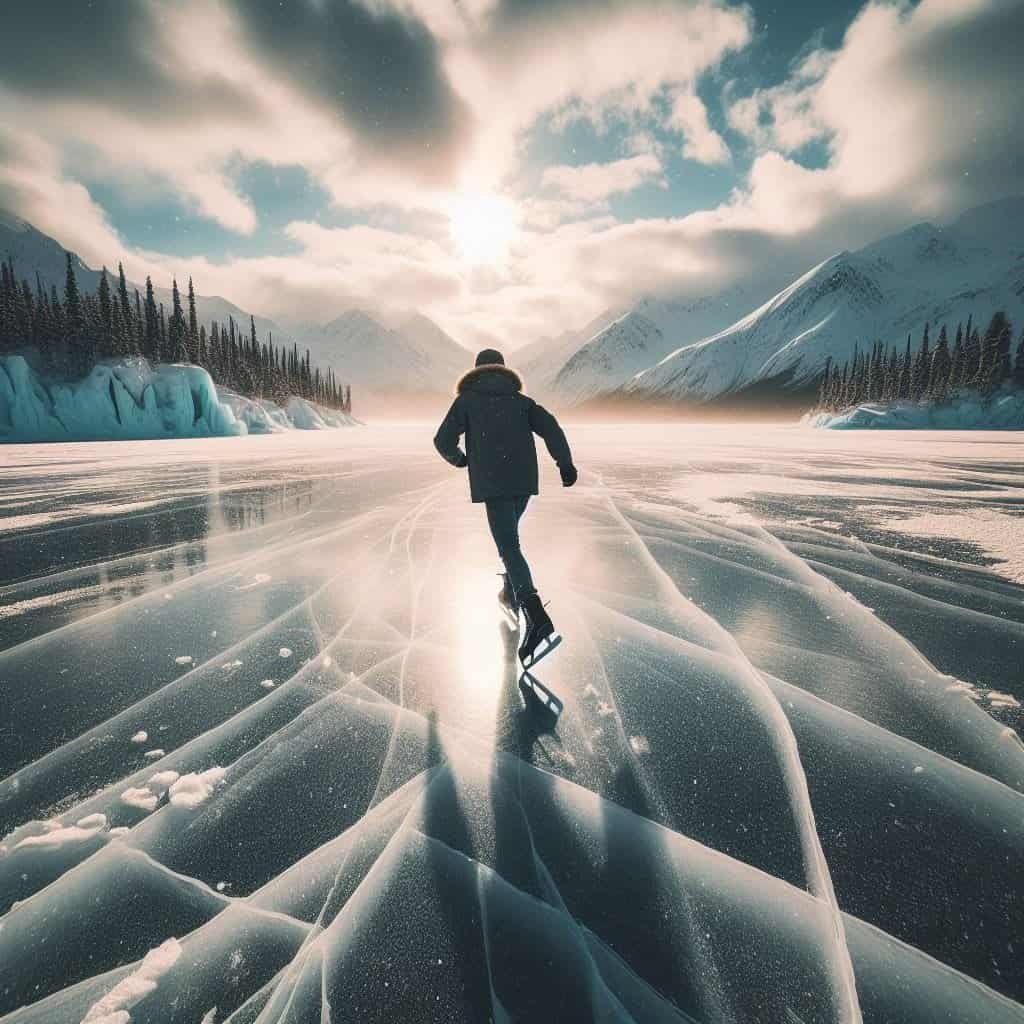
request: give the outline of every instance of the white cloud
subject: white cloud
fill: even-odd
[[[722,137],[710,127],[706,107],[693,91],[681,90],[674,95],[668,123],[677,129],[683,137],[682,156],[709,165],[728,163],[730,156],[728,149]]]
[[[420,307],[468,343],[519,343],[572,326],[645,290],[695,295],[746,279],[793,274],[841,247],[856,247],[915,218],[951,216],[964,206],[1024,188],[1016,103],[1023,7],[1013,0],[922,0],[921,4],[868,2],[837,50],[815,49],[781,85],[729,100],[728,121],[756,148],[751,166],[726,203],[686,215],[619,224],[608,213],[607,197],[662,180],[669,149],[708,166],[731,160],[695,90],[698,79],[751,39],[751,14],[742,8],[645,0],[633,5],[539,4],[514,17],[488,0],[469,6],[423,0],[363,0],[365,7],[418,12],[431,27],[453,87],[476,119],[458,165],[462,188],[485,189],[538,175],[547,192],[518,194],[520,231],[504,267],[470,271],[454,253],[442,216],[451,190],[410,179],[397,167],[365,158],[342,119],[304,95],[299,82],[272,71],[245,47],[226,6],[194,2],[166,15],[166,48],[179,75],[230,96],[242,88],[252,107],[232,101],[153,117],[93,98],[0,95],[0,200],[95,263],[115,261],[126,249],[100,208],[68,171],[67,152],[88,144],[97,173],[119,182],[126,193],[167,190],[234,232],[252,231],[258,213],[232,180],[230,169],[239,159],[299,164],[348,208],[362,208],[369,224],[337,229],[306,222],[289,225],[287,236],[302,247],[298,254],[212,262],[138,251],[124,254],[133,278],[152,272],[158,284],[191,271],[202,292],[223,294],[260,314],[326,320],[350,305]],[[624,158],[601,164],[529,168],[525,140],[541,120],[557,129],[580,117],[625,135]],[[828,163],[810,170],[796,159],[809,141],[825,142]]]
[[[583,165],[554,165],[545,169],[542,176],[542,183],[555,189],[569,199],[595,203],[616,194],[626,193],[652,181],[663,185],[661,161],[654,154],[641,154],[606,163],[594,163]]]

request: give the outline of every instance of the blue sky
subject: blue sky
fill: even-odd
[[[559,332],[648,292],[691,297],[739,284],[756,291],[780,285],[813,262],[919,220],[951,218],[965,206],[1021,190],[1019,139],[1012,102],[1019,58],[1006,41],[1024,35],[1020,4],[1009,0],[948,0],[741,4],[700,0],[311,0],[53,0],[15,8],[0,43],[0,202],[95,263],[124,260],[132,277],[193,274],[199,288],[280,320],[327,320],[348,307],[425,310],[465,344],[517,344]]]

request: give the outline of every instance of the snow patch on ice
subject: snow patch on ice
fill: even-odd
[[[145,752],[144,757],[150,760],[156,760],[165,756],[165,750],[162,748],[155,748]]]
[[[122,803],[135,808],[149,812],[155,810],[158,802],[158,796],[147,788],[141,787],[129,787],[121,793],[120,799]]]
[[[189,665],[193,663],[193,657],[189,655],[182,655],[175,658],[175,663],[180,666]]]
[[[43,833],[27,837],[16,844],[14,849],[31,848],[55,849],[85,842],[99,834],[106,825],[106,817],[101,814],[87,816],[74,826],[50,828]],[[81,823],[87,821],[91,823],[84,826]]]
[[[651,750],[649,742],[645,736],[638,735],[636,736],[630,736],[629,740],[630,746],[634,753],[638,755],[645,755],[650,754]]]
[[[130,1020],[127,1010],[158,988],[160,978],[172,968],[182,954],[182,948],[176,938],[169,938],[158,947],[148,952],[137,969],[119,982],[103,997],[91,1006],[82,1020],[82,1024],[105,1024],[110,1021],[125,1022]]]
[[[140,730],[131,737],[131,742],[137,744],[145,743],[148,739],[148,734],[145,730]]]
[[[197,807],[211,796],[215,787],[223,781],[226,775],[226,769],[220,766],[215,766],[200,773],[189,773],[182,776],[171,785],[169,790],[170,802],[173,806],[189,809]]]
[[[278,653],[283,660],[292,656],[293,652],[290,648],[285,647],[281,647]]]
[[[154,793],[161,794],[165,791],[175,782],[180,778],[179,773],[173,770],[167,770],[153,774],[145,785]]]
[[[975,544],[998,562],[990,570],[1016,583],[1024,583],[1024,550],[1020,542],[1021,517],[986,508],[967,508],[957,512],[928,512],[914,516],[890,519],[879,523],[887,530],[907,535],[964,541]]]

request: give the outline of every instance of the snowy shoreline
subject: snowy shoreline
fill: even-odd
[[[277,433],[295,429],[320,430],[359,425],[354,417],[292,395],[285,409],[266,399],[251,399],[215,385],[205,368],[182,364],[159,364],[152,368],[144,358],[102,360],[83,380],[67,383],[51,383],[30,366],[23,356],[0,357],[0,443],[18,443],[211,437]]]
[[[897,430],[915,429],[928,430],[1024,430],[1024,391],[1014,391],[1009,393],[999,394],[986,401],[975,395],[957,397],[948,402],[938,404],[903,401],[895,403],[864,403],[838,413],[808,413],[801,419],[800,424],[816,428],[837,430],[858,429]]]

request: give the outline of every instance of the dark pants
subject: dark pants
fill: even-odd
[[[503,562],[517,600],[521,600],[523,595],[535,590],[529,567],[521,551],[518,530],[519,521],[527,507],[529,496],[513,498],[490,499],[485,501],[488,523],[499,554]]]

